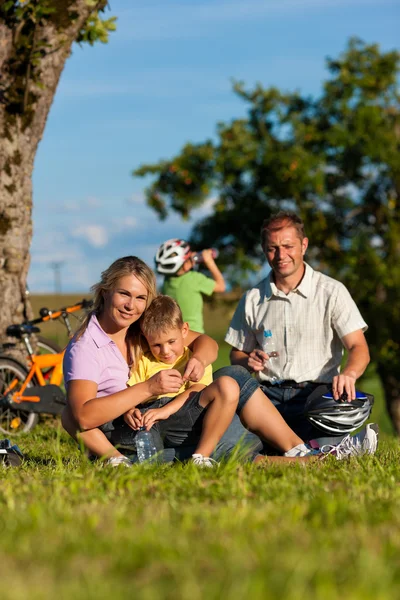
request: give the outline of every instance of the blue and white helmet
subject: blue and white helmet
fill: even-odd
[[[326,385],[322,385],[317,387],[307,400],[305,405],[304,414],[311,423],[326,433],[331,434],[347,434],[353,432],[364,424],[370,416],[374,400],[372,395],[360,391],[356,391],[356,399],[349,402],[347,400],[347,394],[345,394],[338,400],[334,400],[331,387]]]
[[[191,255],[191,249],[189,243],[182,239],[173,238],[160,245],[155,257],[156,269],[158,273],[171,275],[177,273],[184,263]]]

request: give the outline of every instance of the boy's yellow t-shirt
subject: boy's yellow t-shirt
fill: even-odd
[[[150,352],[145,353],[140,360],[137,368],[132,374],[127,383],[130,386],[147,381],[151,377],[162,370],[173,369],[178,370],[182,376],[187,364],[192,355],[192,353],[189,348],[185,347],[183,355],[173,364],[167,364],[157,360]],[[143,402],[149,402],[162,397],[174,397],[187,390],[193,385],[200,383],[206,386],[213,382],[212,373],[212,366],[208,365],[205,369],[204,375],[200,381],[196,382],[186,381],[181,387],[178,392],[166,393],[152,397]]]

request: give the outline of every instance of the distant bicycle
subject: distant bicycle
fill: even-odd
[[[40,318],[25,322],[35,325],[47,322],[51,320],[61,320],[66,327],[69,339],[73,336],[73,328],[70,321],[70,315],[74,316],[79,322],[79,318],[74,313],[81,310],[89,311],[92,306],[92,301],[87,299],[82,299],[80,302],[57,310],[51,310],[45,307],[41,308],[39,311]],[[56,354],[61,352],[62,348],[57,343],[42,336],[36,336],[38,354]]]
[[[48,348],[49,352],[44,354],[34,353],[30,338],[41,331],[36,325],[49,320],[62,318],[70,337],[73,333],[69,319],[69,315],[83,308],[88,309],[91,305],[91,301],[83,300],[77,304],[55,311],[41,309],[39,318],[16,325],[12,325],[7,328],[7,335],[23,342],[28,354],[28,367],[13,356],[8,353],[16,344],[8,343],[0,347],[0,432],[8,434],[15,434],[30,431],[37,423],[39,414],[59,415],[66,403],[64,391],[61,387],[63,381],[62,364],[64,351],[54,352],[57,345],[43,338],[45,344],[42,348]]]

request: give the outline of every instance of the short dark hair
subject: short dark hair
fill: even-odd
[[[182,328],[184,323],[181,310],[177,302],[170,296],[159,294],[161,295],[156,296],[141,318],[140,326],[142,332],[145,337],[156,334],[160,330],[164,332],[170,329]]]
[[[272,215],[267,219],[264,220],[261,230],[261,243],[264,248],[268,234],[272,232],[278,231],[286,227],[295,227],[297,234],[301,241],[306,237],[303,220],[295,213],[290,211],[280,211]]]

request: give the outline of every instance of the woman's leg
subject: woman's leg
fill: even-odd
[[[88,453],[100,457],[119,457],[123,456],[111,443],[100,429],[96,428],[81,432],[79,431],[79,427],[74,419],[68,406],[66,406],[62,414],[61,420],[63,427],[72,438],[79,443],[83,444]]]
[[[214,380],[217,381],[219,377],[226,376],[232,377],[238,384],[240,389],[240,394],[238,410],[240,418],[245,427],[269,443],[282,452],[286,452],[298,445],[303,444],[303,440],[292,431],[278,411],[261,390],[258,383],[243,366],[229,366],[218,370],[214,375]]]
[[[239,416],[243,424],[251,431],[255,433],[264,440],[282,452],[286,452],[296,446],[303,444],[303,440],[289,427],[279,412],[276,408],[265,395],[259,387],[248,400],[242,409]]]
[[[235,414],[238,405],[240,389],[236,381],[229,377],[221,377],[204,389],[201,393],[199,404],[204,407],[208,407],[203,422],[202,432],[195,453],[209,457],[228,428]]]

